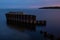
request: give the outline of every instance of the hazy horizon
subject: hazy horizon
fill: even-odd
[[[60,6],[60,0],[0,0],[0,9],[3,8],[37,8],[49,6]]]

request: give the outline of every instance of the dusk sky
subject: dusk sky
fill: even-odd
[[[60,0],[0,0],[0,8],[37,8],[47,6],[60,6]]]

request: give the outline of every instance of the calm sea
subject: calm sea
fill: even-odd
[[[0,40],[41,40],[44,38],[43,37],[40,33],[40,30],[46,31],[51,34],[52,34],[56,37],[60,37],[60,9],[0,9]],[[23,11],[25,14],[36,15],[36,19],[39,20],[46,20],[47,22],[46,26],[36,26],[36,27],[35,31],[33,31],[25,30],[24,32],[21,30],[20,29],[18,30],[11,28],[6,24],[6,18],[5,14],[11,11]],[[23,28],[23,30],[24,30],[24,29]],[[42,38],[42,39],[41,39],[41,38]]]

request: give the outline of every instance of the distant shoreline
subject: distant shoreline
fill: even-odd
[[[37,8],[40,9],[60,9],[60,7],[40,7],[42,8]]]

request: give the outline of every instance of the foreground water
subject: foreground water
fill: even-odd
[[[43,39],[42,35],[40,34],[40,30],[46,31],[51,34],[52,34],[56,37],[60,37],[60,9],[0,9],[0,39],[2,40],[6,40],[4,39],[9,40],[41,40],[41,37]],[[47,21],[47,25],[43,27],[44,26],[36,26],[36,27],[35,31],[31,31],[25,30],[24,32],[21,30],[20,29],[18,30],[11,28],[6,24],[6,18],[5,14],[9,12],[10,11],[22,11],[26,14],[28,14],[32,15],[32,14],[37,16],[37,20],[46,20]],[[23,29],[24,31],[24,28]]]

